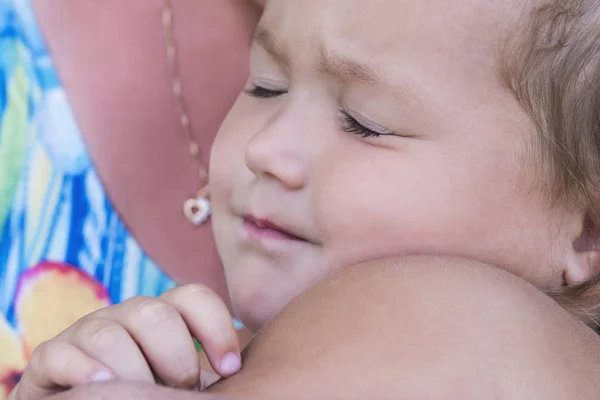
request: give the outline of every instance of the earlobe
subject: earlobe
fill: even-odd
[[[566,285],[569,286],[580,284],[592,279],[600,273],[600,223],[590,217],[586,217],[583,225],[581,234],[573,241],[573,251],[575,256],[571,261],[564,272],[564,280]]]
[[[594,278],[600,271],[600,253],[597,251],[590,251],[588,252],[575,254],[577,257],[568,266],[563,273],[564,282],[565,286],[572,286],[581,284]]]

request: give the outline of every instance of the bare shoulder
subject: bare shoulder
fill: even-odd
[[[503,271],[471,261],[443,258],[420,257],[373,262],[348,269],[331,277],[297,299],[273,321],[249,348],[241,374],[215,387],[215,391],[233,394],[251,393],[280,395],[286,398],[368,398],[393,399],[401,395],[407,398],[466,399],[494,398],[505,399],[596,399],[600,390],[600,341],[595,333],[562,310],[557,304],[531,285]]]

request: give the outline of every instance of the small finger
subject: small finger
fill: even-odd
[[[113,319],[103,318],[98,311],[90,318],[85,318],[81,320],[74,326],[59,336],[60,339],[76,346],[83,352],[111,370],[117,379],[124,380],[146,382],[154,382],[152,372],[139,346],[126,329],[118,322]]]
[[[113,311],[112,318],[126,329],[141,349],[145,358],[155,374],[159,376],[166,384],[173,387],[191,389],[198,385],[200,374],[200,367],[191,332],[175,307],[160,299],[138,297],[127,301],[115,307]]]
[[[18,398],[27,399],[40,398],[74,386],[91,382],[101,382],[115,379],[114,373],[104,365],[90,357],[78,348],[68,343],[56,340],[40,344],[33,352],[29,363],[18,386]]]
[[[202,285],[187,285],[165,293],[160,298],[174,306],[183,318],[189,329],[201,344],[206,353],[212,368],[221,376],[229,376],[237,372],[241,367],[240,348],[237,333],[234,326],[232,318],[224,302],[215,292]]]

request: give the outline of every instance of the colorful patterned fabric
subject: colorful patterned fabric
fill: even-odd
[[[0,400],[18,378],[33,348],[40,342],[53,336],[86,313],[110,303],[117,303],[136,295],[156,296],[173,287],[174,283],[148,258],[126,228],[108,199],[83,143],[81,135],[34,16],[29,0],[0,0]]]

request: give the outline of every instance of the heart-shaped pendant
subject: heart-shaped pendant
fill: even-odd
[[[211,205],[209,200],[203,197],[202,197],[188,199],[183,206],[183,212],[185,216],[189,221],[195,225],[201,225],[207,221],[211,214]]]

